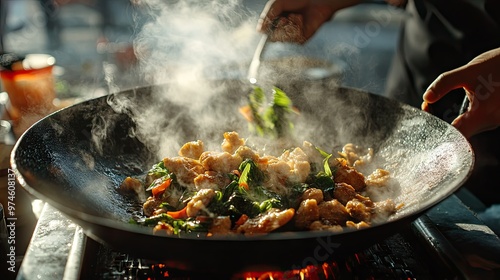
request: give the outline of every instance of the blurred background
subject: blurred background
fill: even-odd
[[[125,73],[136,64],[133,47],[133,41],[141,20],[141,9],[131,1],[123,0],[96,1],[90,0],[2,0],[2,11],[4,20],[3,35],[3,51],[16,53],[21,55],[31,53],[44,53],[53,55],[56,59],[56,67],[54,73],[57,79],[56,85],[58,94],[61,98],[74,97],[91,97],[102,94],[105,86],[105,63],[112,63],[118,72]],[[122,76],[121,81],[126,85],[136,82]]]

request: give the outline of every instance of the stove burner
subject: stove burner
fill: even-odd
[[[363,251],[327,262],[317,266],[310,266],[300,269],[284,271],[247,271],[231,275],[218,274],[214,275],[193,271],[185,271],[169,268],[166,264],[144,259],[133,258],[132,256],[106,248],[99,244],[89,240],[89,247],[92,252],[86,252],[85,256],[99,256],[88,261],[83,267],[93,268],[83,271],[82,279],[96,279],[111,280],[132,279],[136,280],[159,279],[191,280],[200,279],[260,280],[293,280],[312,279],[316,280],[325,279],[432,279],[431,275],[437,275],[428,268],[428,260],[419,259],[420,254],[416,254],[415,250],[409,241],[400,234],[396,235]]]

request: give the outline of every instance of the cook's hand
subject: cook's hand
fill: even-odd
[[[315,34],[322,24],[331,19],[335,12],[341,9],[358,4],[361,0],[296,0],[292,1],[288,0],[270,0],[266,5],[262,12],[258,23],[257,30],[264,33],[270,33],[270,41],[276,41],[300,43],[304,43]],[[273,32],[270,31],[273,27]]]
[[[456,69],[441,74],[429,87],[423,95],[422,109],[429,112],[429,105],[437,101],[453,89],[464,88],[470,103],[466,112],[456,118],[452,123],[467,138],[484,131],[491,130],[500,126],[500,48],[483,53],[478,56],[465,65]]]

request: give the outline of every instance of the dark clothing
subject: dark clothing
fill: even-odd
[[[420,107],[423,93],[430,84],[439,74],[466,64],[475,57],[484,52],[500,46],[500,1],[478,0],[438,0],[434,1],[414,0],[407,3],[407,10],[410,15],[404,24],[400,39],[397,58],[402,67],[391,73],[398,80],[404,79],[410,92],[401,93],[401,88],[388,84],[388,95],[414,106]],[[437,114],[444,113],[436,110]],[[444,119],[445,115],[438,116]]]
[[[47,35],[48,42],[50,50],[54,50],[59,47],[61,43],[60,38],[61,27],[58,15],[59,11],[57,6],[53,0],[40,0],[40,4],[43,11],[45,15]]]
[[[486,51],[500,47],[500,0],[414,0],[408,2],[406,9],[410,15],[404,24],[401,33],[397,52],[394,59],[386,87],[386,94],[390,97],[419,108],[423,100],[422,96],[426,89],[439,74],[466,64],[476,56]],[[497,180],[493,175],[500,173],[500,129],[475,136],[470,140],[476,155],[476,162],[475,169],[470,179],[465,185],[486,204],[500,202],[499,196],[496,192],[494,184]],[[445,121],[450,122],[457,116],[465,95],[463,89],[459,89],[447,95],[441,100],[431,106],[432,113]]]
[[[7,5],[6,0],[0,0],[0,53],[2,53],[5,51],[4,48],[4,38],[6,31],[6,25],[7,9]]]

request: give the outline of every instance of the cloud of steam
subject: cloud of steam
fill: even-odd
[[[222,126],[242,133],[247,131],[247,126],[231,126],[236,117],[238,104],[233,101],[221,100],[225,105],[216,104],[218,109],[206,109],[207,104],[215,104],[214,99],[229,92],[237,97],[236,101],[245,101],[248,93],[241,89],[229,88],[223,83],[216,86],[208,81],[212,78],[227,78],[228,67],[233,66],[240,72],[239,78],[245,77],[248,66],[261,35],[254,30],[259,16],[255,10],[249,10],[241,0],[189,0],[175,1],[145,0],[145,13],[149,18],[137,35],[134,44],[140,67],[140,72],[151,85],[169,84],[153,95],[158,100],[151,100],[142,108],[142,104],[119,99],[125,96],[117,95],[107,103],[118,112],[131,112],[138,129],[132,133],[142,141],[157,148],[159,157],[170,155],[185,142],[199,139],[206,141],[213,140],[219,145],[223,131]],[[315,123],[329,123],[337,116],[350,116],[349,123],[335,121],[334,129],[328,127],[325,132],[317,125],[313,125],[309,122],[295,124],[301,139],[297,139],[297,144],[301,145],[301,140],[307,140],[326,148],[333,143],[344,144],[354,139],[344,139],[359,127],[365,126],[369,117],[361,106],[355,113],[351,105],[349,111],[345,111],[342,101],[336,100],[333,96],[325,97],[325,85],[313,82],[305,86],[302,80],[298,83],[301,88],[292,90],[288,93],[300,95],[313,103],[322,104],[322,110],[315,110]],[[265,85],[266,90],[270,90],[273,83],[282,82],[287,86],[293,82],[288,73],[281,75],[269,73],[271,84]],[[193,126],[195,139],[184,139],[179,131],[179,126]],[[165,100],[179,106],[179,110],[162,106]],[[295,66],[283,68],[299,69],[302,64],[308,62],[298,61]],[[165,118],[170,120],[164,127],[158,124],[165,124]],[[196,119],[193,123],[189,123],[189,119]],[[291,66],[295,61],[289,61]],[[332,141],[333,133],[336,139]]]
[[[255,28],[258,17],[255,13],[246,9],[240,0],[225,0],[219,1],[195,0],[169,1],[147,0],[148,12],[151,16],[151,20],[143,26],[135,41],[135,48],[141,64],[141,69],[151,83],[157,84],[171,82],[195,81],[214,73],[221,66],[250,60],[258,35]]]
[[[208,80],[222,78],[219,74],[228,74],[227,67],[236,67],[235,72],[246,71],[260,35],[255,30],[259,14],[250,10],[239,0],[182,0],[178,1],[144,0],[142,4],[142,13],[147,19],[135,36],[134,47],[139,64],[138,72],[150,86],[168,84],[168,87],[161,87],[161,91],[151,95],[157,100],[149,100],[144,104],[130,101],[119,93],[108,98],[108,104],[117,112],[130,114],[138,128],[130,132],[140,140],[158,151],[159,157],[171,155],[183,141],[196,139],[184,139],[179,131],[179,126],[189,126],[190,119],[196,118],[195,126],[209,132],[212,123],[225,119],[223,110],[206,112],[206,105],[214,96],[224,91],[219,84],[216,88]],[[94,131],[106,130],[106,124],[100,121],[102,128],[96,127]],[[171,105],[163,106],[166,101],[177,106],[175,110]],[[203,137],[198,132],[194,137]],[[242,92],[241,100],[246,96]]]

